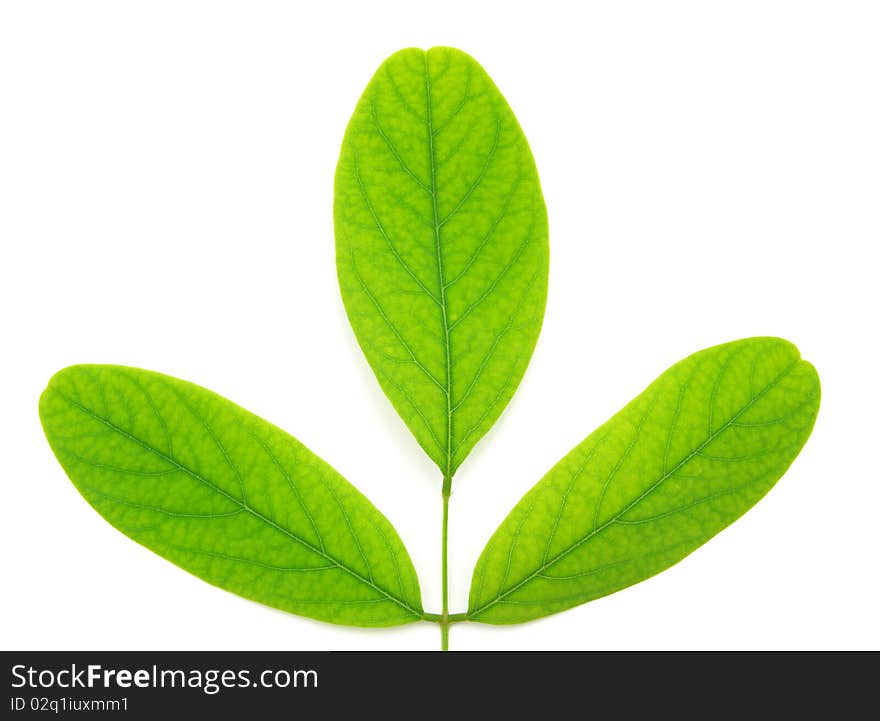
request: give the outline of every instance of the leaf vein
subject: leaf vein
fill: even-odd
[[[404,270],[416,283],[421,289],[435,304],[440,302],[421,280],[403,258],[391,239],[381,222],[369,198],[361,176],[357,155],[354,160],[355,174],[359,189],[366,206],[375,223],[376,227],[385,241],[398,263]]]

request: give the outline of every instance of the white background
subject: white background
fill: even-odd
[[[426,610],[439,611],[440,479],[375,383],[349,329],[336,286],[332,221],[332,180],[343,129],[364,86],[385,56],[405,46],[454,45],[474,54],[502,89],[530,139],[542,178],[551,224],[551,285],[543,332],[528,373],[509,408],[457,474],[451,512],[451,608],[464,611],[472,568],[484,543],[515,502],[567,451],[677,359],[708,345],[751,335],[775,334],[795,341],[823,378],[823,404],[813,436],[785,478],[753,511],[677,566],[635,587],[542,621],[508,627],[456,624],[451,637],[455,649],[879,648],[880,634],[877,321],[880,209],[880,10],[871,2],[506,2],[206,3],[152,2],[4,2],[0,11],[0,216],[2,319],[2,482],[0,642],[5,649],[434,649],[439,629],[426,623],[377,632],[333,626],[283,614],[207,585],[125,538],[88,507],[54,461],[36,416],[38,396],[54,370],[76,362],[120,363],[160,370],[212,388],[293,433],[360,487],[397,527],[419,570]]]

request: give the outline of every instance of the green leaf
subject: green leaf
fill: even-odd
[[[547,292],[548,249],[546,212],[533,157],[515,116],[485,71],[469,56],[455,49],[439,47],[428,50],[408,49],[396,53],[383,63],[365,90],[346,131],[335,179],[335,222],[338,274],[343,300],[358,341],[387,396],[419,442],[448,479],[505,408],[524,374],[540,330]]]
[[[117,529],[154,552],[212,584],[273,607],[333,623],[366,626],[391,626],[421,619],[422,611],[418,581],[410,559],[393,527],[370,502],[332,468],[287,433],[200,386],[149,371],[109,365],[82,365],[66,368],[54,376],[40,399],[40,413],[45,433],[58,460],[85,499]]]
[[[769,491],[790,465],[810,435],[818,410],[820,391],[818,375],[792,344],[776,338],[751,338],[721,345],[696,353],[668,369],[641,394],[562,459],[515,507],[487,544],[475,568],[471,587],[468,619],[495,624],[523,622],[570,608],[635,584],[676,563],[742,515]]]

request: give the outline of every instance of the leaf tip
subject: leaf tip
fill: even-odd
[[[108,367],[98,364],[74,364],[60,369],[51,376],[40,396],[38,406],[38,411],[45,434],[50,437],[49,419],[57,409],[59,398],[69,403],[71,396],[77,397],[76,390],[79,384],[78,379],[94,374],[97,370]]]
[[[806,379],[815,384],[817,393],[821,393],[821,385],[819,375],[815,366],[809,361],[804,358],[802,353],[797,345],[785,338],[772,336],[754,338],[755,341],[765,341],[776,345],[782,350],[786,351],[795,361],[798,367],[802,369]]]
[[[38,407],[39,413],[45,431],[49,405],[57,392],[58,386],[75,366],[69,366],[59,370],[52,375],[48,381],[46,386],[40,395]]]

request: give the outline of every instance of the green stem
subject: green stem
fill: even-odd
[[[460,613],[450,613],[447,617],[450,626],[455,623],[459,623],[469,621],[468,615],[465,611]],[[436,613],[424,612],[421,617],[421,620],[427,622],[440,624],[443,619],[442,614]]]
[[[450,624],[448,598],[448,524],[449,502],[451,487],[451,477],[445,476],[442,491],[443,505],[441,567],[442,581],[442,610],[440,623],[441,627],[441,651],[448,651],[449,643],[449,628]]]

